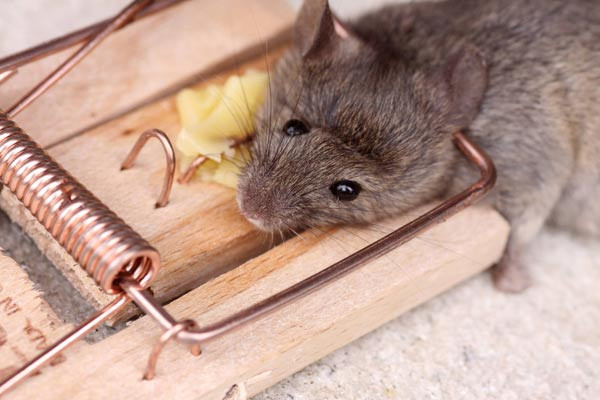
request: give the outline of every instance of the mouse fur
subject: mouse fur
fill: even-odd
[[[498,171],[498,183],[487,199],[511,224],[512,230],[504,255],[492,272],[497,288],[513,292],[525,289],[531,281],[519,255],[546,223],[592,236],[600,236],[600,93],[600,5],[594,0],[453,0],[391,5],[350,22],[341,22],[333,15],[326,0],[305,0],[296,22],[294,44],[271,73],[268,99],[258,117],[251,159],[241,173],[237,202],[243,215],[264,231],[293,231],[315,226],[366,223],[401,213],[429,201],[465,188],[477,178],[477,173],[453,147],[452,134],[462,129],[493,158]],[[332,192],[333,184],[352,180],[361,190],[355,200],[343,201]],[[289,120],[300,120],[308,129],[308,133],[290,136],[284,128]]]

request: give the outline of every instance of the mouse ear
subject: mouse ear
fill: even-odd
[[[488,69],[482,53],[476,48],[472,46],[467,46],[450,62],[446,78],[448,86],[450,101],[450,114],[453,120],[460,128],[467,128],[478,114],[487,89],[488,79]]]
[[[350,31],[332,14],[327,0],[305,0],[297,18],[295,25],[295,42],[301,53],[304,59],[311,59],[322,55],[332,50],[341,42],[350,37]]]

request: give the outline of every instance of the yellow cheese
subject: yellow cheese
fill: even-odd
[[[183,166],[199,155],[205,156],[216,163],[220,163],[224,160],[234,160],[237,152],[231,146],[235,140],[246,137],[254,131],[254,117],[264,100],[268,83],[267,73],[255,71],[249,71],[241,76],[230,76],[223,86],[212,85],[200,90],[185,89],[178,94],[176,102],[181,121],[182,128],[175,145],[184,158]],[[229,163],[228,167],[222,166],[222,171],[211,175],[211,179],[217,179],[228,186],[233,186],[233,181],[223,175],[234,175],[234,164]],[[207,161],[200,169],[212,170],[215,166]],[[205,180],[206,176],[199,172],[200,178]]]
[[[195,173],[194,177],[203,181],[214,182],[234,189],[237,188],[238,178],[240,171],[240,166],[244,164],[248,158],[248,151],[246,146],[242,144],[234,153],[232,157],[223,156],[219,162],[208,158]],[[181,165],[181,170],[186,171],[195,158],[183,156],[179,158]]]
[[[212,177],[213,181],[232,188],[236,189],[238,184],[239,170],[239,160],[235,158],[224,158],[218,166]]]

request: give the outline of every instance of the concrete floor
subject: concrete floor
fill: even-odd
[[[493,290],[485,273],[388,324],[301,371],[258,396],[255,400],[312,399],[527,399],[600,399],[600,291],[596,288],[600,282],[600,242],[573,237],[565,233],[545,230],[526,256],[533,273],[535,286],[522,295],[504,295]],[[112,14],[129,0],[19,0],[0,0],[3,11],[2,21],[11,21],[12,29],[4,24],[0,25],[0,56],[12,53],[50,37]],[[65,284],[27,238],[0,213],[0,245],[33,275],[33,279],[44,284],[51,305],[71,322],[90,309],[75,291],[64,291]],[[352,15],[381,1],[332,0],[333,7],[342,16]],[[288,0],[296,6],[300,0]]]

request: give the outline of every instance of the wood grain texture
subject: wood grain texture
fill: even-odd
[[[508,224],[494,211],[488,208],[471,207],[384,257],[374,261],[327,287],[287,307],[207,344],[200,357],[194,357],[182,346],[169,344],[159,361],[156,380],[142,382],[141,377],[151,346],[161,331],[148,317],[143,317],[121,332],[99,343],[67,352],[68,362],[47,370],[40,376],[34,377],[8,395],[7,399],[34,399],[37,390],[44,387],[45,399],[109,399],[116,398],[143,399],[155,397],[185,399],[223,399],[235,384],[241,392],[253,395],[301,368],[488,267],[500,257],[509,231]],[[382,235],[369,229],[343,229],[325,235],[308,232],[281,245],[181,297],[167,307],[178,318],[194,318],[202,325],[229,315],[319,271],[348,254],[353,246],[361,246]],[[406,222],[408,218],[402,217],[385,223],[385,229],[392,229]]]
[[[62,323],[43,299],[41,293],[37,291],[25,272],[17,265],[15,261],[2,254],[0,248],[0,382],[28,360],[35,356],[53,342],[67,332],[69,326]],[[55,360],[54,365],[64,362],[66,358],[62,357]]]
[[[42,145],[47,146],[101,122],[132,109],[165,92],[235,56],[243,58],[252,53],[263,51],[265,41],[278,41],[287,36],[294,15],[285,1],[278,0],[221,0],[217,1],[187,0],[162,12],[139,21],[112,35],[67,76],[16,119],[22,128]],[[0,108],[6,109],[74,51],[76,47],[23,67],[17,75],[1,86]]]
[[[157,128],[166,132],[173,142],[180,128],[173,97],[149,105],[51,148],[49,153],[109,207],[160,251],[162,259],[162,269],[151,287],[161,301],[171,300],[179,295],[265,251],[271,242],[270,237],[259,233],[239,214],[234,190],[215,184],[195,182],[185,186],[175,182],[169,204],[157,210],[154,206],[162,187],[165,170],[165,158],[161,146],[153,140],[145,147],[131,169],[120,171],[120,165],[139,136],[146,129]],[[98,309],[111,300],[30,214],[8,189],[0,192],[0,206],[31,237],[46,256],[53,262],[92,305]],[[223,82],[231,73],[239,73],[249,68],[265,69],[265,62],[274,62],[281,50],[273,49],[267,58],[260,57],[254,61],[226,71],[197,86]],[[127,312],[118,315],[112,322],[132,313]]]
[[[140,134],[146,129],[157,128],[165,131],[174,142],[180,127],[173,96],[145,106],[133,112],[51,147],[49,153],[99,198],[160,251],[162,258],[162,269],[152,287],[160,300],[167,301],[196,287],[201,283],[265,251],[271,242],[266,235],[257,233],[238,212],[234,191],[216,184],[193,183],[189,185],[181,185],[175,182],[169,203],[166,208],[155,209],[154,205],[161,190],[165,168],[164,154],[159,144],[153,140],[146,145],[132,169],[120,172],[120,165]],[[49,234],[8,190],[0,192],[0,206],[10,218],[21,226],[53,264],[57,266],[89,303],[97,309],[111,300]],[[265,70],[267,62],[273,63],[282,51],[280,46],[270,49],[266,57],[261,49],[254,60],[240,64],[212,76],[194,87],[223,82],[232,73],[241,73],[249,68]],[[137,310],[131,307],[111,320],[111,323],[132,315]]]

